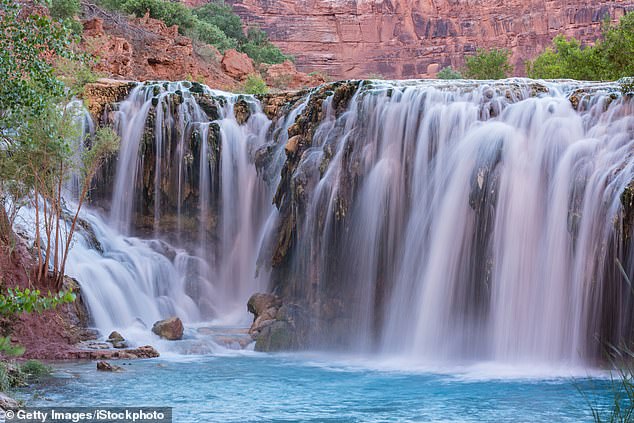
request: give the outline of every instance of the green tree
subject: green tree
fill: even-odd
[[[226,36],[224,32],[215,25],[205,22],[199,22],[188,34],[194,39],[198,40],[206,44],[212,45],[222,52],[228,49],[236,48],[238,44],[236,40]]]
[[[462,74],[458,71],[453,69],[451,66],[447,66],[442,69],[437,73],[436,78],[439,79],[450,80],[461,79],[463,78]]]
[[[35,250],[38,254],[36,273],[39,280],[48,279],[47,267],[52,266],[56,287],[61,288],[68,251],[83,198],[79,199],[75,215],[68,232],[62,217],[65,205],[62,196],[63,183],[72,175],[78,172],[87,175],[83,183],[88,184],[101,161],[116,148],[110,136],[96,136],[91,147],[84,150],[86,156],[93,161],[74,161],[75,150],[79,147],[72,142],[78,138],[77,119],[73,108],[65,106],[75,91],[69,89],[57,78],[52,64],[54,60],[81,60],[71,49],[72,38],[67,28],[45,16],[27,10],[10,0],[0,0],[0,32],[6,36],[0,38],[0,69],[6,77],[0,87],[0,200],[0,228],[4,234],[0,238],[6,244],[14,241],[6,206],[24,203],[32,205],[35,210]]]
[[[509,62],[510,52],[505,49],[492,49],[488,50],[479,48],[474,55],[466,58],[465,62],[464,77],[472,79],[501,79],[509,77],[513,69]]]
[[[573,38],[569,40],[560,35],[553,39],[552,46],[548,48],[539,56],[533,61],[527,63],[527,72],[528,76],[533,78],[550,79],[569,78],[583,80],[597,79],[603,73],[601,60],[597,55],[597,51],[592,48],[588,48],[582,49],[579,41]]]
[[[213,25],[221,30],[227,37],[235,40],[240,43],[246,42],[246,38],[243,29],[242,21],[239,16],[234,13],[230,5],[225,4],[224,1],[215,1],[193,10],[194,15],[198,17],[199,20]]]
[[[180,3],[160,0],[128,0],[122,4],[122,10],[126,12],[140,17],[144,16],[147,11],[151,17],[162,21],[168,26],[178,25],[180,34],[185,34],[189,31],[193,30],[197,24],[197,19],[189,8]]]
[[[568,39],[561,35],[554,38],[551,46],[547,47],[544,52],[531,61],[527,62],[527,73],[529,77],[548,79],[569,78],[581,80],[614,80],[624,77],[634,75],[634,14],[628,13],[622,17],[619,23],[615,25],[606,20],[599,38],[591,45],[583,46],[580,41],[573,38]]]
[[[9,193],[22,192],[23,186],[12,178],[22,170],[14,163],[9,153],[17,149],[16,136],[24,125],[25,114],[37,120],[39,114],[48,107],[49,99],[63,97],[66,88],[55,76],[53,67],[47,57],[54,55],[58,57],[74,57],[70,47],[72,39],[67,28],[56,24],[47,17],[36,13],[26,14],[22,13],[22,6],[11,0],[0,0],[0,42],[0,74],[4,75],[0,88],[0,152],[5,152],[0,157],[0,241],[6,245],[13,240],[10,222],[5,207],[11,202]]]

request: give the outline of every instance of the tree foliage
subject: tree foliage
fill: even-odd
[[[472,79],[503,79],[509,77],[513,69],[509,62],[510,55],[510,51],[503,49],[492,49],[488,50],[479,48],[475,55],[467,57],[465,61],[464,77]]]
[[[70,47],[72,40],[69,29],[56,23],[47,17],[36,13],[30,13],[21,6],[12,0],[0,0],[0,31],[3,35],[0,39],[0,72],[3,80],[0,86],[0,127],[5,136],[7,128],[16,128],[23,120],[23,113],[26,109],[33,115],[44,109],[51,98],[61,98],[65,93],[64,84],[55,77],[51,57],[63,57],[70,58],[75,56]]]
[[[6,78],[0,86],[0,196],[2,211],[0,215],[0,229],[11,228],[7,206],[15,208],[18,204],[28,204],[35,209],[35,250],[38,254],[36,276],[38,280],[47,280],[50,266],[57,289],[61,287],[65,265],[77,218],[92,177],[101,163],[116,147],[111,136],[97,135],[86,148],[77,124],[82,120],[75,107],[66,106],[70,99],[79,89],[78,85],[85,81],[76,74],[66,82],[75,81],[68,87],[58,78],[52,63],[63,61],[81,61],[83,57],[75,55],[71,47],[72,38],[68,29],[59,23],[39,13],[36,9],[16,4],[9,0],[1,0],[0,29],[8,37],[1,37],[0,70],[5,72]],[[84,176],[82,194],[72,212],[63,195],[63,188],[68,180],[78,174]],[[68,214],[75,215],[69,226],[63,217]],[[77,150],[83,151],[84,159],[77,159]],[[11,236],[2,236],[2,242],[11,241]]]
[[[222,31],[227,37],[235,40],[239,43],[245,42],[246,38],[243,29],[241,18],[233,12],[232,7],[222,2],[212,2],[193,10],[194,15],[200,20],[209,24],[213,25]]]
[[[72,19],[79,13],[80,9],[80,0],[50,0],[49,11],[52,18],[60,20]]]
[[[554,38],[551,46],[533,60],[527,63],[527,73],[529,77],[534,78],[550,79],[567,78],[582,80],[614,80],[624,77],[634,75],[634,13],[627,13],[616,26],[608,21],[605,22],[600,36],[593,45],[583,46],[580,41],[573,38],[568,39],[560,34]]]

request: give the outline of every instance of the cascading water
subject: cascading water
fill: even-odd
[[[272,289],[287,301],[302,304],[312,317],[311,344],[404,355],[420,361],[479,359],[515,362],[581,362],[599,357],[602,343],[632,339],[632,293],[628,282],[634,272],[630,186],[634,176],[634,111],[630,101],[614,94],[614,85],[586,85],[587,94],[574,91],[582,87],[575,82],[546,84],[519,80],[480,85],[470,82],[350,83],[344,96],[337,86],[314,89],[273,126],[254,97],[230,95],[182,83],[139,84],[115,112],[114,125],[122,136],[107,224],[95,213],[86,214],[100,248],[84,233],[73,250],[68,268],[79,279],[97,326],[105,330],[130,325],[139,317],[145,324],[174,313],[191,322],[213,319],[246,323],[245,302],[253,292]]]
[[[606,86],[590,87],[594,92],[582,97],[576,111],[567,96],[580,86],[534,84],[530,81],[509,81],[492,86],[461,82],[452,87],[437,82],[387,83],[358,88],[346,111],[334,115],[330,97],[323,101],[324,118],[296,166],[294,183],[310,194],[297,205],[306,211],[298,217],[298,242],[289,260],[288,280],[300,280],[288,292],[297,298],[308,298],[322,325],[314,342],[331,342],[338,323],[343,339],[334,340],[349,347],[404,354],[418,360],[492,359],[499,361],[577,362],[600,356],[602,342],[617,343],[630,338],[632,294],[625,275],[633,275],[629,244],[631,226],[624,225],[622,198],[633,178],[634,119],[631,102],[609,92]]]

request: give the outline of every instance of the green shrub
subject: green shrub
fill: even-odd
[[[29,360],[21,364],[11,361],[0,361],[0,392],[5,392],[13,388],[27,385],[27,382],[35,382],[43,377],[51,374],[52,370],[51,368],[36,360]]]
[[[35,312],[40,313],[46,310],[55,308],[59,305],[73,302],[77,296],[69,291],[61,291],[55,294],[42,295],[39,290],[32,290],[27,288],[23,290],[19,288],[6,289],[6,293],[0,293],[0,315],[4,316],[15,315],[24,312],[28,313]]]
[[[180,3],[174,3],[169,1],[155,0],[128,0],[123,5],[123,11],[140,17],[145,15],[146,11],[149,11],[150,17],[163,21],[167,26],[178,25],[180,34],[185,34],[186,31],[194,29],[197,24],[197,19],[193,14],[190,9]]]
[[[503,49],[477,49],[476,54],[466,58],[465,65],[464,74],[466,78],[475,79],[501,79],[509,77],[512,71],[512,67],[509,62],[510,51]]]
[[[262,77],[256,74],[248,75],[243,86],[243,92],[247,94],[266,94],[269,89]]]
[[[262,44],[255,44],[251,42],[247,42],[240,47],[239,50],[246,54],[257,63],[277,64],[282,63],[287,60],[291,60],[292,58],[283,54],[276,46],[269,42]]]
[[[596,54],[596,50],[589,48],[582,49],[579,41],[573,38],[569,40],[560,35],[553,39],[552,46],[548,48],[539,56],[533,61],[527,63],[527,73],[531,78],[550,79],[570,78],[582,80],[595,79],[602,73],[600,69],[595,68],[597,60]]]
[[[439,79],[450,80],[461,79],[463,78],[462,74],[458,71],[453,69],[451,66],[447,66],[442,69],[437,73],[436,78]]]
[[[74,17],[79,13],[80,9],[80,4],[79,0],[51,0],[49,7],[49,12],[52,18],[60,20],[72,19]]]
[[[267,34],[258,27],[249,27],[247,35],[247,42],[246,42],[240,46],[239,50],[245,53],[257,63],[261,63],[276,64],[281,63],[287,60],[292,60],[292,57],[284,55],[279,49],[269,41]]]
[[[52,368],[48,366],[37,360],[28,360],[20,365],[20,370],[27,380],[36,380],[49,375],[52,373]]]
[[[206,22],[198,22],[196,26],[186,34],[192,38],[198,40],[204,43],[212,45],[222,52],[228,49],[235,48],[237,47],[237,43],[235,39],[228,38],[223,31],[214,25]]]

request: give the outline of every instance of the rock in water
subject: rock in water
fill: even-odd
[[[118,332],[116,331],[112,331],[108,338],[108,342],[120,342],[125,340],[123,336]]]
[[[248,311],[254,315],[254,320],[249,330],[249,334],[253,337],[257,336],[261,331],[265,327],[272,323],[275,319],[278,310],[282,304],[280,299],[275,295],[267,293],[256,293],[251,296],[247,304]]]
[[[178,340],[182,339],[184,328],[181,320],[177,317],[170,317],[170,318],[163,320],[155,322],[152,328],[152,332],[160,336],[161,338],[169,340]]]
[[[129,346],[128,345],[123,336],[119,333],[117,331],[113,331],[109,336],[107,342],[111,343],[114,348],[119,349],[127,348]]]
[[[105,361],[101,361],[97,362],[97,369],[98,371],[117,372],[122,371],[124,370],[120,367],[115,365],[113,365]]]
[[[305,312],[300,306],[293,304],[283,304],[279,298],[272,294],[257,293],[250,297],[247,305],[248,311],[254,314],[254,321],[248,332],[256,342],[254,350],[263,352],[284,351],[299,349],[306,346],[309,320]]]
[[[1,392],[0,393],[0,409],[5,410],[14,410],[19,408],[20,407],[20,403],[16,400],[12,398]]]

